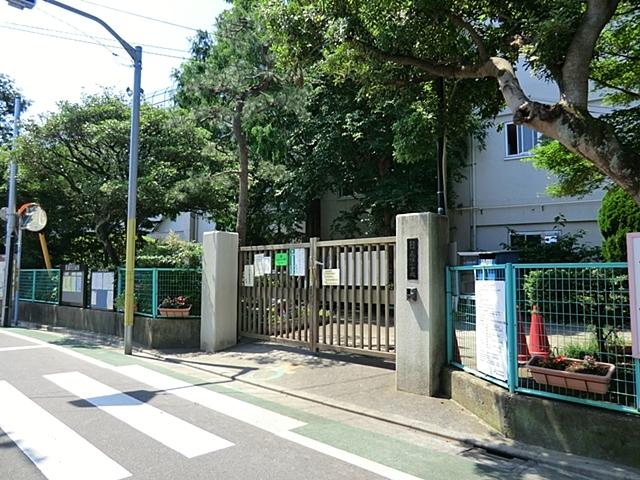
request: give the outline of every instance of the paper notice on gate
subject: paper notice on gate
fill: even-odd
[[[264,274],[264,254],[256,254],[254,258],[254,271],[255,277],[262,277]]]
[[[507,333],[505,308],[506,304],[505,293],[505,282],[492,280],[476,280],[475,285],[476,328],[475,335],[477,369],[481,372],[494,378],[505,381],[507,380],[508,366]],[[460,331],[458,335],[469,335],[472,331]],[[459,345],[466,343],[458,339]]]
[[[340,286],[340,269],[322,269],[322,286]]]
[[[291,276],[305,276],[306,268],[306,253],[304,248],[289,249],[289,271]]]
[[[263,275],[270,275],[272,272],[272,257],[270,256],[265,256],[267,255],[263,256],[263,260],[262,269]]]
[[[243,283],[245,287],[253,287],[254,285],[254,265],[249,264],[244,266],[243,277]]]

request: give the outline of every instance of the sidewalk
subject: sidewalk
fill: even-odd
[[[300,348],[269,342],[240,343],[227,350],[212,354],[200,352],[158,351],[143,350],[139,352],[169,362],[204,370],[229,379],[323,405],[341,411],[364,416],[426,433],[481,449],[501,457],[527,460],[544,464],[552,468],[573,471],[589,478],[640,478],[640,473],[633,469],[598,460],[557,452],[507,439],[451,400],[410,394],[396,390],[394,364],[377,359],[350,355],[346,356],[321,353],[314,354]]]

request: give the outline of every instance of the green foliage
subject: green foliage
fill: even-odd
[[[525,162],[530,162],[537,168],[552,172],[557,180],[547,186],[546,191],[551,197],[572,196],[585,196],[603,184],[605,177],[588,161],[582,157],[569,151],[557,141],[547,139],[532,150],[532,156],[524,158]]]
[[[200,268],[202,260],[202,245],[194,242],[182,241],[178,235],[172,232],[163,239],[155,240],[146,237],[144,246],[140,249],[136,258],[136,265],[142,268],[146,267],[169,268]]]
[[[589,356],[598,357],[599,348],[597,343],[594,339],[590,339],[587,344],[577,343],[572,343],[564,345],[560,350],[561,354],[566,357],[580,359],[584,358],[585,356]]]
[[[598,223],[604,239],[602,246],[603,257],[608,261],[627,261],[626,236],[627,233],[640,231],[640,208],[631,197],[618,187],[615,187],[608,190],[603,199],[601,207],[598,214]]]
[[[125,100],[108,92],[99,95],[87,96],[79,103],[61,102],[58,111],[48,116],[39,124],[34,123],[27,126],[16,151],[20,166],[20,201],[37,201],[46,209],[49,219],[47,236],[54,261],[84,263],[93,268],[120,265],[124,252],[124,233],[126,220],[130,110]],[[208,149],[209,135],[183,112],[164,110],[144,104],[141,109],[138,179],[137,222],[139,234],[150,231],[154,225],[150,219],[159,215],[172,216],[182,211],[214,214],[228,209],[228,196],[217,194],[211,182],[214,174],[225,167],[224,160],[212,156]],[[25,255],[26,264],[40,256]],[[37,248],[33,237],[28,248]]]

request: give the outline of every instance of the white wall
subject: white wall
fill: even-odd
[[[509,229],[521,232],[553,230],[555,217],[563,216],[566,222],[565,226],[560,228],[561,233],[575,233],[580,230],[586,231],[582,243],[599,245],[602,239],[597,224],[597,215],[604,192],[600,189],[583,198],[568,197],[552,198],[545,193],[546,187],[555,180],[547,171],[534,168],[532,164],[506,155],[506,132],[505,123],[511,122],[512,114],[504,110],[495,120],[495,127],[489,129],[485,139],[486,149],[481,149],[479,143],[471,140],[471,153],[464,174],[466,178],[454,186],[456,197],[449,212],[451,224],[451,239],[457,241],[459,251],[472,250],[493,250],[501,248],[501,243],[509,244]],[[531,77],[525,71],[519,76],[520,82],[532,99],[547,102],[558,101],[558,91],[556,86]],[[590,109],[597,115],[607,111],[597,96],[590,101]]]
[[[156,239],[165,237],[171,232],[176,233],[182,240],[191,241],[203,242],[203,233],[208,232],[215,231],[216,225],[214,221],[210,221],[198,215],[193,215],[187,212],[183,212],[177,216],[174,220],[167,218],[164,219],[149,236]]]

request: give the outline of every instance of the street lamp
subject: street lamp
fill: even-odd
[[[122,46],[134,62],[134,76],[130,146],[127,220],[126,231],[126,256],[124,332],[124,353],[128,355],[132,354],[132,341],[134,310],[134,280],[135,258],[137,172],[139,143],[139,124],[142,50],[140,46],[133,47],[115,32],[106,22],[95,16],[55,0],[43,0],[43,1],[94,21],[106,29]],[[9,5],[20,9],[31,8],[35,5],[35,0],[7,0]]]

